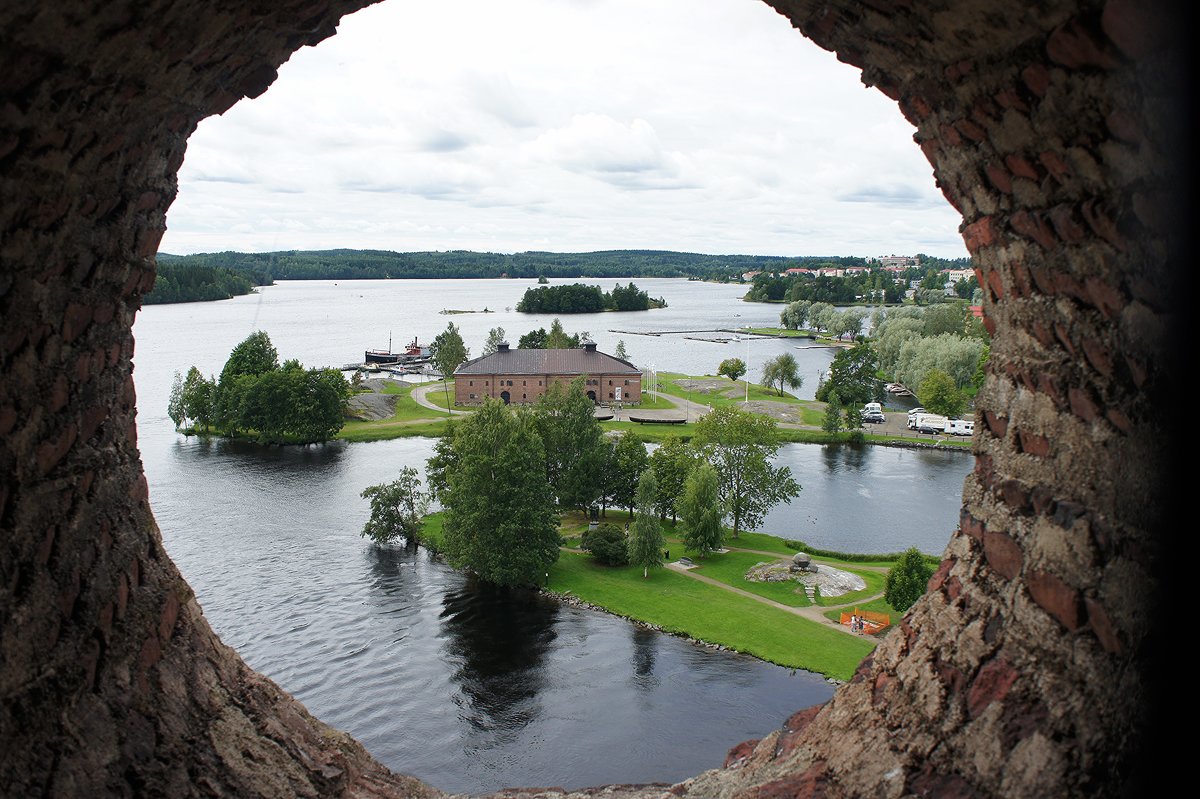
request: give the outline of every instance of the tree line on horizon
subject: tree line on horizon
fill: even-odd
[[[230,251],[184,255],[158,253],[159,267],[169,264],[224,268],[235,274],[258,275],[277,280],[333,279],[512,278],[602,278],[685,277],[722,281],[739,281],[746,271],[778,273],[790,268],[842,267],[867,265],[865,258],[854,256],[797,256],[719,255],[658,250],[614,250],[578,253],[561,253],[534,251],[508,254],[459,250],[439,252],[399,252],[380,250],[335,249],[310,251],[298,250],[257,253]],[[942,259],[922,256],[922,262],[942,263]]]

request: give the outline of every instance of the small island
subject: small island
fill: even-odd
[[[176,372],[168,405],[168,416],[184,434],[211,435],[244,439],[266,444],[300,444],[323,443],[336,436],[343,426],[345,406],[350,395],[350,386],[340,371],[328,368],[305,368],[295,359],[279,364],[277,351],[264,331],[256,331],[232,350],[219,378],[206,377],[193,365],[185,378]]]
[[[557,286],[540,286],[526,290],[516,309],[523,313],[595,313],[605,311],[639,311],[666,307],[668,303],[662,298],[650,298],[647,292],[640,289],[631,281],[627,286],[616,285],[611,292],[603,292],[599,286],[590,286],[580,283]]]

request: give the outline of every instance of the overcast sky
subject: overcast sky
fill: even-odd
[[[266,94],[203,122],[191,139],[161,250],[173,253],[345,248],[407,250],[562,251],[645,248],[717,253],[793,255],[967,254],[957,231],[959,218],[934,185],[931,168],[912,140],[913,129],[886,96],[862,86],[858,72],[806,40],[773,10],[756,0],[463,0],[429,4],[391,0],[344,18],[335,37],[295,54]]]

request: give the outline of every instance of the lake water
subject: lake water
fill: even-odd
[[[282,283],[227,302],[145,307],[135,324],[140,447],[163,540],[222,638],[326,721],[355,735],[383,762],[447,790],[481,792],[509,785],[585,785],[616,781],[673,781],[719,764],[730,745],[768,733],[794,710],[825,700],[833,689],[823,679],[650,632],[605,614],[569,608],[520,592],[497,592],[417,553],[369,546],[357,535],[369,512],[360,490],[392,478],[404,465],[422,466],[433,446],[427,439],[275,449],[183,438],[164,414],[172,375],[193,365],[217,374],[232,347],[256,328],[268,331],[282,358],[297,358],[307,365],[335,365],[360,360],[364,349],[429,340],[453,320],[477,354],[490,327],[504,326],[511,341],[552,319],[511,312],[530,281],[332,281]],[[788,444],[779,454],[804,488],[797,500],[770,513],[761,529],[825,548],[880,552],[915,546],[939,554],[953,529],[970,458],[960,453]],[[794,342],[765,339],[720,344],[696,339],[720,334],[633,335],[609,330],[656,332],[776,324],[780,307],[739,302],[744,288],[678,280],[637,280],[639,286],[668,299],[669,308],[649,312],[562,317],[568,333],[587,330],[607,352],[623,339],[633,362],[661,370],[712,373],[722,358],[748,356],[753,380],[764,360],[784,351],[795,353],[806,381],[797,394],[808,398],[833,355],[829,349],[794,349]],[[441,316],[440,309],[483,310],[496,313]]]

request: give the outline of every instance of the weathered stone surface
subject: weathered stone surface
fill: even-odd
[[[984,322],[993,335],[991,368],[976,402],[984,420],[975,442],[976,468],[964,484],[964,514],[932,587],[825,707],[764,738],[742,759],[674,786],[607,786],[570,795],[620,797],[680,796],[1129,795],[1148,777],[1137,747],[1151,735],[1162,621],[1164,519],[1176,495],[1163,453],[1178,445],[1166,416],[1181,303],[1183,212],[1177,185],[1182,100],[1180,26],[1160,4],[1131,0],[1076,0],[1037,4],[968,0],[912,2],[771,0],[799,31],[852,65],[905,111],[945,197],[962,215],[962,233],[985,291]],[[0,786],[13,795],[436,796],[436,791],[381,767],[356,742],[320,723],[218,641],[159,542],[137,451],[131,371],[133,313],[154,280],[154,260],[188,136],[202,119],[266,89],[292,51],[332,35],[339,18],[367,0],[293,0],[252,4],[191,0],[18,2],[0,5],[0,704]],[[1039,544],[1052,525],[1077,532],[1066,547]],[[523,789],[508,796],[565,796],[559,789]]]

